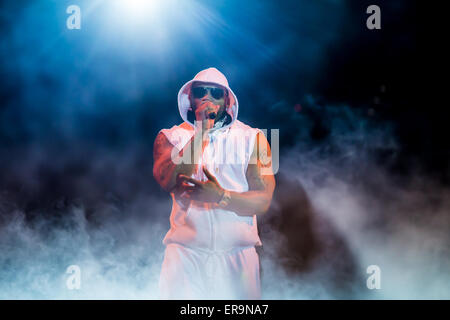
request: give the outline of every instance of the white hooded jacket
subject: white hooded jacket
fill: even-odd
[[[262,131],[247,125],[237,119],[238,111],[238,101],[234,93],[229,87],[228,82],[224,75],[215,68],[209,68],[200,72],[183,86],[178,93],[178,105],[180,114],[184,122],[169,129],[160,130],[174,146],[180,151],[192,137],[194,133],[194,124],[189,121],[187,114],[190,107],[189,95],[190,87],[194,81],[198,81],[219,84],[228,90],[230,102],[226,110],[231,117],[232,121],[225,125],[216,127],[210,130],[209,135],[210,142],[205,149],[196,171],[191,177],[200,180],[208,180],[201,169],[203,164],[216,177],[220,185],[227,190],[239,192],[245,192],[249,189],[246,177],[246,172],[249,160],[254,147],[257,133]],[[176,194],[171,192],[173,203],[170,218],[170,229],[163,240],[163,244],[176,243],[189,247],[203,249],[210,251],[227,251],[239,247],[258,246],[262,245],[258,235],[256,215],[250,216],[239,216],[235,212],[222,209],[215,203],[208,203],[182,199]]]

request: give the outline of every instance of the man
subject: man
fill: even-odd
[[[178,107],[183,123],[170,129],[164,129],[159,132],[154,142],[154,177],[164,190],[170,192],[173,202],[170,218],[170,228],[163,241],[166,247],[159,285],[161,299],[260,299],[259,259],[254,246],[262,246],[258,234],[256,216],[264,214],[269,208],[275,186],[275,181],[271,166],[270,147],[262,131],[251,127],[238,120],[238,101],[223,74],[215,68],[209,68],[200,72],[183,86],[178,93]]]

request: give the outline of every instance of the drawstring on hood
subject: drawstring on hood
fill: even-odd
[[[229,103],[226,107],[226,111],[231,117],[231,122],[225,125],[223,123],[217,122],[212,130],[220,129],[224,129],[230,127],[234,123],[237,118],[238,112],[238,102],[237,98],[234,93],[229,86],[228,82],[226,78],[218,69],[213,67],[203,70],[196,74],[194,78],[183,85],[179,91],[178,96],[178,106],[180,114],[183,120],[188,123],[194,128],[194,124],[188,119],[188,112],[191,105],[189,98],[190,90],[193,82],[198,82],[213,83],[221,86],[227,89],[229,98]]]

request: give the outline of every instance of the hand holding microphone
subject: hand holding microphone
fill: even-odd
[[[209,129],[213,128],[219,107],[208,100],[206,100],[198,106],[195,111],[197,126],[201,123],[202,131],[204,133],[206,133]]]

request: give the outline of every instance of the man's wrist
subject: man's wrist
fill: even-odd
[[[225,190],[224,188],[220,188],[219,192],[218,193],[218,201],[217,199],[216,203],[219,203],[222,199],[224,195]]]
[[[219,201],[217,201],[218,205],[223,208],[225,207],[230,203],[231,199],[231,195],[230,191],[223,189],[223,193]]]

